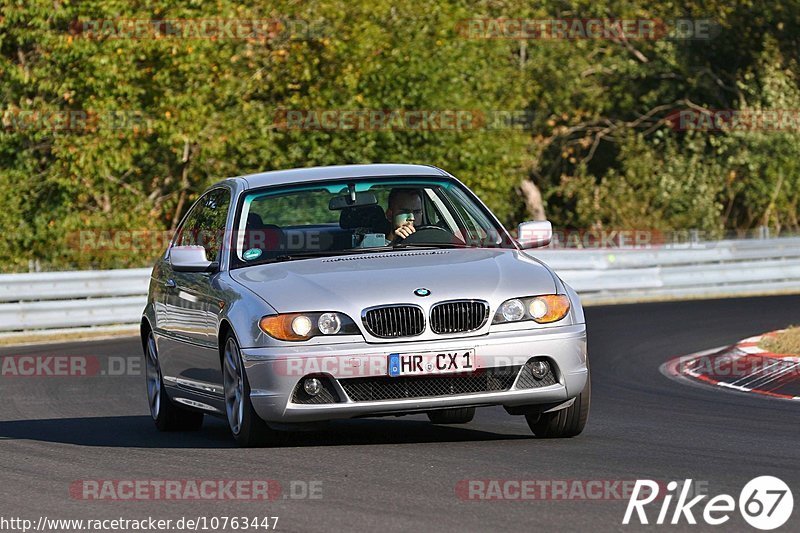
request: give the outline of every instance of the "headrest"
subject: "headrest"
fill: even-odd
[[[257,213],[249,212],[247,219],[247,229],[262,229],[264,226],[263,219]]]
[[[389,224],[385,216],[384,210],[378,205],[371,205],[367,206],[346,208],[341,211],[339,224],[342,229],[346,229],[367,228],[376,233],[388,233],[389,229]]]

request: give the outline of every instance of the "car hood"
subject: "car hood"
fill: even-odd
[[[356,319],[364,308],[382,304],[413,303],[425,308],[437,302],[454,299],[486,299],[493,309],[508,298],[556,292],[555,275],[544,265],[522,252],[508,249],[471,249],[410,250],[305,259],[245,267],[231,271],[232,278],[260,296],[278,312],[325,311],[341,311]],[[415,296],[414,291],[419,288],[429,289],[428,297]]]

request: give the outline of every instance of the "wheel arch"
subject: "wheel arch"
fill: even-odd
[[[153,329],[148,318],[145,316],[143,316],[140,323],[140,338],[144,347],[147,339],[147,334],[153,331]]]
[[[218,352],[220,365],[220,370],[222,370],[223,361],[225,345],[225,341],[228,335],[232,334],[234,338],[238,341],[235,331],[231,323],[227,318],[223,318],[220,322],[217,337]]]

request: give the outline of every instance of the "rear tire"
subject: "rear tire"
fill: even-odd
[[[467,407],[465,408],[457,408],[440,410],[429,412],[427,414],[430,421],[435,424],[463,424],[471,422],[473,420],[475,413],[475,407]]]
[[[168,396],[165,389],[156,345],[152,331],[148,331],[144,341],[145,370],[148,401],[152,418],[159,431],[191,431],[201,429],[204,417],[204,413],[178,407]]]
[[[277,443],[277,433],[266,424],[258,415],[253,408],[250,397],[251,390],[243,364],[238,343],[232,333],[228,333],[224,344],[222,356],[224,392],[227,419],[233,436],[237,443],[243,447],[253,447],[269,445]]]
[[[569,407],[551,413],[529,414],[525,415],[529,427],[537,438],[569,438],[579,435],[583,430],[588,419],[591,400],[591,383],[588,377],[585,388],[575,399],[574,403]]]

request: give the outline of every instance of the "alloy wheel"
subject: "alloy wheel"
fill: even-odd
[[[161,396],[162,392],[161,381],[161,375],[156,346],[153,334],[150,332],[147,337],[146,358],[146,380],[148,400],[151,414],[154,420],[158,419],[161,408]]]
[[[234,435],[239,434],[242,425],[244,404],[243,400],[244,392],[244,387],[241,369],[241,361],[238,348],[234,340],[231,337],[226,344],[224,354],[224,391],[227,417],[231,429]]]

